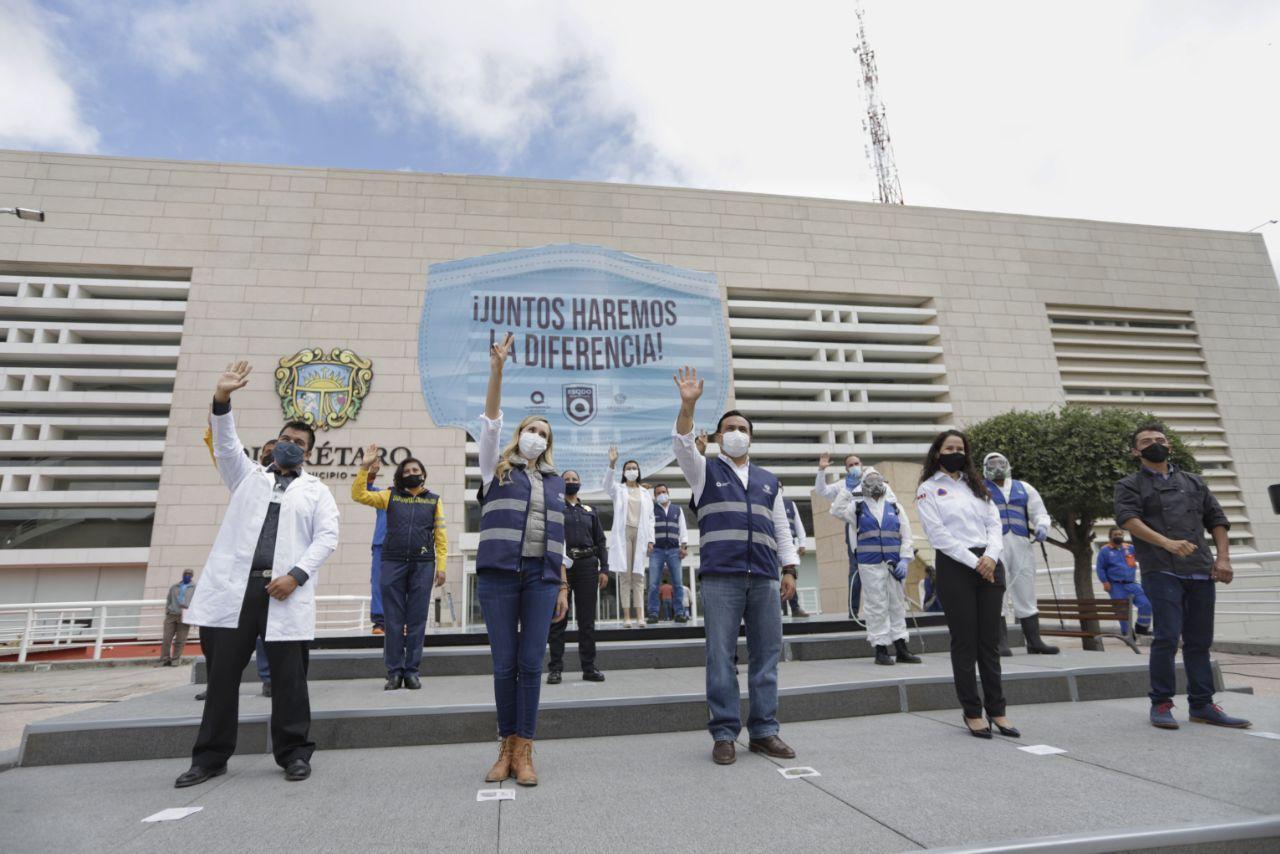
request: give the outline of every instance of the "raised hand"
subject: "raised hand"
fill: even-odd
[[[490,350],[490,359],[491,371],[496,372],[502,371],[514,345],[514,335],[508,331],[502,341],[492,344]]]
[[[231,394],[247,385],[249,376],[252,370],[251,365],[246,361],[242,360],[229,364],[224,371],[218,378],[215,388],[214,398],[220,403],[226,403],[230,401]]]
[[[679,392],[682,403],[693,404],[701,397],[704,389],[704,381],[698,377],[696,368],[685,366],[678,370],[674,380]]]
[[[375,443],[370,445],[362,451],[361,468],[370,469],[377,464],[380,468],[379,455],[379,446]]]
[[[615,466],[619,455],[616,445],[611,445],[608,450],[609,464],[611,469]]]
[[[823,452],[820,456],[818,462],[818,467],[820,471],[824,471],[830,464],[830,452]]]

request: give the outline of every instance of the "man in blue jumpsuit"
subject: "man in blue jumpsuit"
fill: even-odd
[[[1136,580],[1137,564],[1134,547],[1125,543],[1124,529],[1113,527],[1109,533],[1109,542],[1100,548],[1096,562],[1096,574],[1103,587],[1109,594],[1111,599],[1131,599],[1137,608],[1138,614],[1135,626],[1135,634],[1149,635],[1152,616],[1152,606],[1141,585]],[[1121,633],[1128,635],[1129,627],[1127,622],[1121,622]]]

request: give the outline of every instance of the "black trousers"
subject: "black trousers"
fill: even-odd
[[[1002,602],[1005,591],[1005,573],[1003,565],[998,563],[994,583],[987,582],[974,570],[938,551],[936,555],[937,571],[936,589],[943,606],[950,637],[950,654],[956,692],[967,718],[980,718],[984,709],[990,716],[1004,716],[1006,707],[1001,680],[1001,663],[998,649]],[[982,681],[983,696],[979,697],[974,669],[975,661]],[[980,555],[982,550],[974,549],[974,553]]]
[[[207,693],[199,732],[192,756],[193,765],[210,769],[225,764],[235,750],[238,731],[238,711],[241,676],[254,651],[259,633],[265,636],[269,601],[266,589],[269,579],[251,576],[247,585],[237,627],[233,629],[202,627],[201,634],[210,643],[205,653],[215,652],[209,661]],[[308,642],[304,641],[274,641],[265,643],[272,679],[270,734],[274,758],[282,768],[295,759],[310,759],[316,746],[309,738],[310,710],[306,671]]]
[[[570,608],[574,609],[577,625],[579,658],[583,673],[595,671],[596,642],[594,636],[599,578],[598,561],[579,560],[568,571]],[[562,671],[568,613],[564,619],[551,625],[549,636],[549,655],[548,670]]]

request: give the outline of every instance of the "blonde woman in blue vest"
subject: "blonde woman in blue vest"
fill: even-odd
[[[563,619],[568,607],[567,557],[564,546],[564,482],[553,466],[551,425],[542,417],[528,416],[521,421],[507,445],[499,449],[504,421],[500,407],[503,371],[515,338],[509,332],[502,342],[491,344],[489,378],[479,441],[481,523],[477,557],[477,588],[491,648],[498,733],[502,740],[498,759],[486,776],[486,782],[498,782],[514,776],[519,785],[532,786],[538,782],[532,759],[541,683],[542,663],[552,621]]]
[[[616,470],[618,452],[616,447],[609,447],[609,466],[604,475],[602,489],[613,502],[613,517],[609,540],[609,566],[614,571],[618,589],[620,617],[627,628],[644,626],[645,571],[648,567],[648,554],[654,539],[654,498],[641,484],[639,463],[634,460],[625,461],[620,478]]]

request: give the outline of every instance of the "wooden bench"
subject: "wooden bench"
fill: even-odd
[[[1135,624],[1130,599],[1038,599],[1037,604],[1040,614],[1040,634],[1046,636],[1089,638],[1102,637],[1115,638],[1125,643],[1137,654],[1141,654],[1132,632]],[[1068,620],[1078,624],[1087,620],[1105,622],[1128,623],[1130,627],[1130,634],[1123,634],[1118,631],[1089,631],[1065,628],[1063,623]]]

